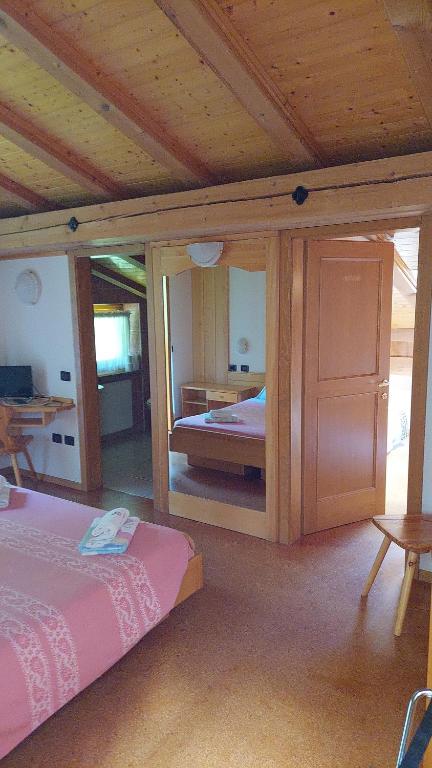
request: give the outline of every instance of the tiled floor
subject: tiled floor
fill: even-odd
[[[102,461],[103,483],[105,488],[121,491],[133,495],[151,499],[153,495],[152,482],[152,468],[151,435],[149,431],[128,437],[112,438],[110,442],[102,447]]]

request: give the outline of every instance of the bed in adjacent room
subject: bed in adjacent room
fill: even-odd
[[[232,405],[220,411],[228,411],[238,417],[239,421],[235,423],[206,422],[207,414],[201,414],[180,419],[176,422],[170,435],[169,445],[171,451],[187,454],[189,458],[189,463],[195,464],[199,461],[206,462],[221,462],[221,469],[224,465],[237,465],[254,467],[265,470],[265,389],[257,396]]]
[[[98,512],[93,508],[23,489],[12,489],[9,507],[0,511],[0,678],[2,682],[0,697],[0,758],[5,755],[52,714],[108,669],[169,613],[172,608],[202,586],[202,556],[194,554],[190,540],[178,530],[141,522],[126,553],[122,555],[81,556],[77,550],[77,543]]]

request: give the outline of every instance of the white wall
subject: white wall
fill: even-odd
[[[265,320],[266,304],[266,272],[250,272],[236,268],[229,268],[229,363],[238,365],[238,371],[241,365],[246,364],[251,372],[265,372],[265,332],[266,324]],[[243,354],[238,352],[238,341],[242,338],[248,339],[249,347],[248,352]]]
[[[193,380],[192,319],[192,272],[189,270],[170,278],[169,287],[170,315],[171,344],[172,348],[172,373],[174,408],[175,417],[181,417],[181,398],[180,385]]]
[[[73,331],[69,268],[67,256],[53,256],[44,258],[22,259],[11,261],[0,261],[0,363],[8,365],[31,364],[34,382],[40,393],[76,398],[76,370],[74,356]],[[81,480],[77,410],[73,409],[58,416],[47,428],[29,430],[34,436],[30,449],[36,470],[41,473],[77,482]],[[14,287],[17,275],[27,268],[37,272],[42,282],[42,293],[37,305],[24,305],[18,300]],[[53,443],[51,437],[53,431],[75,437],[75,446]],[[71,382],[65,382],[60,380],[60,370],[71,371]],[[3,467],[11,463],[7,458],[2,460]],[[25,459],[20,457],[20,465],[25,466]]]

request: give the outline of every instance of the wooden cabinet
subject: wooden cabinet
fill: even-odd
[[[181,387],[182,417],[190,416],[205,413],[211,410],[225,407],[231,404],[239,402],[255,396],[257,393],[257,388],[253,386],[231,385],[224,385],[201,382],[184,383]]]

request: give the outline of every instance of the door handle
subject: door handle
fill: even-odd
[[[389,386],[389,380],[385,379],[382,382],[378,383],[378,387],[381,388],[383,388]]]

